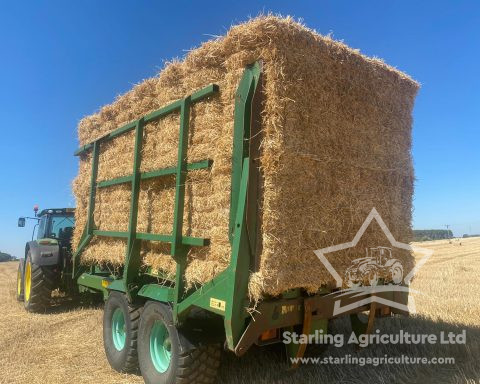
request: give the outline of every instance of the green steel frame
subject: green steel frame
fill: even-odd
[[[184,276],[188,251],[191,246],[205,246],[209,244],[209,239],[183,236],[183,221],[186,173],[193,170],[210,168],[213,164],[210,159],[192,163],[187,162],[187,152],[190,110],[192,105],[216,94],[219,90],[218,86],[213,84],[124,126],[78,149],[74,155],[92,154],[91,180],[87,222],[78,248],[74,254],[74,276],[81,288],[102,291],[106,296],[111,289],[124,292],[131,301],[140,297],[172,303],[175,323],[181,323],[193,307],[199,307],[223,316],[227,341],[229,349],[234,350],[246,326],[248,299],[247,293],[251,262],[255,259],[256,241],[256,223],[257,203],[255,198],[249,203],[249,182],[255,172],[251,172],[254,162],[250,140],[252,135],[254,98],[260,92],[261,62],[256,62],[246,68],[237,90],[235,102],[230,215],[230,230],[228,234],[232,247],[229,266],[212,280],[197,289],[185,291]],[[173,229],[171,235],[137,232],[138,199],[141,181],[167,175],[175,175],[175,193]],[[148,123],[162,118],[172,113],[180,113],[178,157],[176,166],[148,172],[140,172],[141,156],[144,126]],[[97,189],[127,183],[131,184],[131,202],[128,232],[98,230],[94,224],[95,194]],[[102,144],[135,129],[134,165],[132,175],[97,182],[99,155]],[[79,261],[79,256],[94,236],[125,238],[127,243],[123,276],[113,276],[92,266],[88,271]],[[141,269],[140,245],[142,240],[171,243],[171,257],[177,262],[175,281],[169,286],[145,282]],[[248,203],[254,208],[248,211],[255,213],[246,220]]]

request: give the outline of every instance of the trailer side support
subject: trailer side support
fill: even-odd
[[[108,286],[103,288],[125,292],[130,301],[137,296],[173,303],[174,323],[180,324],[195,306],[223,316],[229,350],[234,350],[246,326],[248,299],[248,282],[255,258],[258,222],[257,188],[249,188],[249,184],[257,183],[259,171],[254,156],[258,156],[258,149],[251,147],[258,145],[259,117],[259,108],[253,108],[254,100],[259,104],[260,81],[262,69],[261,62],[256,62],[245,69],[235,97],[234,128],[230,211],[228,235],[232,245],[230,262],[227,268],[213,279],[196,290],[185,291],[184,276],[188,251],[191,246],[204,246],[209,244],[209,240],[183,236],[183,221],[186,173],[191,170],[209,168],[213,163],[209,160],[192,163],[187,162],[188,133],[191,104],[217,92],[219,86],[211,85],[146,116],[124,126],[77,150],[77,156],[93,149],[92,174],[88,222],[85,236],[75,253],[75,260],[79,260],[79,255],[93,236],[105,236],[127,239],[126,259],[123,276],[113,276],[109,279],[89,278],[89,273],[83,274],[79,267],[75,275],[79,284],[97,290],[100,283]],[[171,235],[144,233],[137,233],[138,200],[141,180],[166,175],[176,175],[173,231]],[[140,172],[143,125],[174,112],[180,112],[180,126],[177,166],[146,172]],[[93,227],[94,199],[96,188],[104,188],[130,182],[132,190],[128,232],[104,231]],[[131,175],[97,182],[99,144],[135,129],[134,169]],[[142,279],[140,250],[141,240],[171,242],[171,255],[177,264],[175,280],[168,286],[145,284]],[[251,139],[255,134],[256,140]]]
[[[193,306],[200,307],[223,316],[228,347],[233,351],[245,328],[245,321],[248,316],[247,310],[248,304],[248,283],[251,271],[251,261],[256,248],[251,242],[255,238],[247,230],[247,207],[248,185],[252,176],[253,160],[250,156],[250,146],[252,119],[252,103],[256,93],[261,91],[259,86],[262,69],[260,61],[246,68],[236,93],[234,124],[234,136],[232,166],[230,225],[230,239],[232,243],[232,248],[229,266],[212,280],[191,294],[178,304],[176,310],[179,317],[185,316]],[[252,199],[249,204],[257,204],[256,199]]]

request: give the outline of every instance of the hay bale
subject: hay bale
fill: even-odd
[[[187,181],[183,234],[211,239],[211,246],[191,250],[186,275],[188,286],[205,283],[226,267],[230,256],[228,233],[234,105],[234,95],[245,66],[261,58],[264,64],[264,101],[262,107],[262,139],[259,163],[264,178],[261,219],[261,253],[258,269],[252,272],[249,289],[252,298],[278,294],[287,289],[301,287],[311,291],[332,283],[332,278],[316,257],[313,250],[351,240],[372,208],[376,207],[397,240],[406,242],[410,241],[413,182],[414,178],[411,157],[411,113],[418,85],[406,75],[376,59],[368,58],[343,44],[310,30],[288,18],[263,16],[231,28],[224,37],[207,42],[187,55],[184,61],[170,62],[158,76],[144,81],[95,114],[81,120],[78,129],[79,142],[83,145],[131,121],[212,83],[220,85],[219,95],[195,105],[191,115],[188,157],[189,163],[209,158],[214,160],[213,169],[190,172]],[[138,232],[171,233],[173,220],[174,179],[163,178],[142,182],[139,203]],[[178,137],[179,115],[173,115],[146,126],[141,169],[147,171],[176,164]],[[99,190],[96,197],[95,224],[102,230],[127,230],[130,195],[129,185],[119,185]],[[130,174],[132,170],[134,135],[130,132],[101,147],[98,181]],[[74,243],[76,247],[86,222],[90,176],[90,154],[80,158],[79,173],[72,186],[77,203]],[[124,261],[125,241],[113,239],[95,239],[81,256],[83,263],[107,263],[118,267]],[[153,242],[142,244],[143,263],[173,274],[176,266],[168,254],[168,245]],[[386,245],[386,238],[373,226],[365,234],[360,245]],[[336,268],[345,269],[358,254],[358,249],[335,254]],[[410,254],[396,255],[411,264]]]

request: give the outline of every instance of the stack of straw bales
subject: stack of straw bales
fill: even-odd
[[[301,287],[311,292],[332,283],[332,277],[316,257],[314,250],[351,240],[373,207],[377,209],[396,239],[405,242],[410,241],[412,197],[414,179],[411,156],[411,115],[418,84],[406,75],[376,59],[368,58],[343,44],[308,29],[289,18],[263,16],[231,28],[225,36],[205,43],[188,54],[184,60],[169,63],[158,76],[144,81],[96,113],[83,119],[77,128],[81,146],[127,123],[212,83],[219,84],[220,94],[195,105],[191,113],[188,162],[214,159],[212,170],[191,171],[187,179],[184,224],[184,235],[209,238],[211,246],[191,249],[186,275],[189,286],[202,284],[223,270],[228,264],[231,252],[228,235],[234,104],[235,92],[245,66],[259,59],[263,60],[264,77],[262,115],[262,138],[259,161],[263,182],[259,265],[250,278],[250,296],[255,299],[278,294],[287,289]],[[142,181],[139,204],[138,231],[166,234],[171,233],[173,223],[174,177]],[[140,170],[147,171],[176,165],[179,124],[178,113],[146,126]],[[102,230],[126,231],[129,222],[130,185],[118,185],[98,190],[96,198],[95,225]],[[130,132],[101,147],[98,181],[132,174],[134,133]],[[82,254],[82,263],[105,263],[114,267],[123,264],[126,242],[120,239],[95,238]],[[92,155],[85,155],[80,159],[79,172],[73,184],[77,205],[74,244],[76,248],[86,222]],[[341,273],[349,266],[352,258],[364,256],[363,246],[388,245],[387,240],[376,224],[372,224],[356,248],[330,255],[330,261]],[[173,274],[176,266],[169,255],[169,245],[147,241],[141,246],[144,264]],[[402,258],[406,270],[412,263],[410,254],[397,252],[395,257]]]

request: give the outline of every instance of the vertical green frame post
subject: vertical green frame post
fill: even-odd
[[[190,111],[191,99],[188,97],[182,100],[180,112],[180,120],[179,143],[177,159],[175,200],[174,205],[174,219],[172,235],[171,251],[171,255],[176,262],[175,290],[174,297],[174,318],[177,319],[177,315],[176,310],[178,302],[182,299],[185,289],[184,279],[188,250],[189,247],[182,243],[183,231],[184,204],[185,200],[185,186],[187,171],[187,150],[189,130]]]
[[[136,235],[138,212],[138,204],[140,189],[141,174],[140,173],[141,157],[143,142],[143,137],[144,119],[142,118],[136,121],[135,134],[134,161],[133,162],[133,172],[131,180],[131,194],[130,211],[128,233],[126,251],[126,258],[123,278],[125,287],[125,291],[131,300],[131,294],[141,287],[132,286],[135,282],[139,272],[141,262],[140,257],[140,250],[141,242],[137,239]]]
[[[94,214],[95,206],[96,190],[96,186],[98,171],[98,165],[100,146],[100,142],[95,142],[93,147],[92,160],[92,167],[91,176],[90,191],[88,212],[87,225],[87,234],[92,236],[94,228]]]
[[[258,61],[247,67],[237,90],[235,106],[234,123],[234,135],[232,165],[232,179],[230,217],[230,230],[232,246],[231,260],[229,270],[231,277],[227,286],[227,295],[230,299],[231,305],[227,305],[225,316],[225,326],[228,346],[232,351],[240,338],[245,328],[245,318],[246,312],[245,303],[248,299],[248,286],[251,270],[251,262],[254,258],[255,247],[251,247],[247,230],[247,204],[248,186],[251,176],[250,142],[251,136],[253,101],[256,92],[261,90],[258,87],[262,70],[262,63]],[[256,204],[256,201],[252,201],[248,204]]]
[[[225,328],[228,347],[233,350],[245,328],[245,316],[246,312],[245,304],[248,298],[248,285],[250,274],[250,269],[251,251],[249,246],[248,235],[246,227],[246,201],[248,186],[248,181],[250,169],[249,159],[247,156],[243,162],[241,180],[239,188],[239,204],[236,217],[234,223],[235,228],[233,240],[231,261],[228,270],[230,277],[227,281],[226,292],[230,302],[226,307],[224,323]]]
[[[239,202],[239,194],[243,165],[243,160],[249,153],[249,145],[252,116],[252,101],[260,78],[261,70],[261,62],[256,61],[253,65],[248,66],[243,75],[236,92],[235,98],[234,121],[233,154],[232,152],[232,178],[230,202],[229,233],[229,239],[231,244],[233,244],[233,240],[234,224]]]

